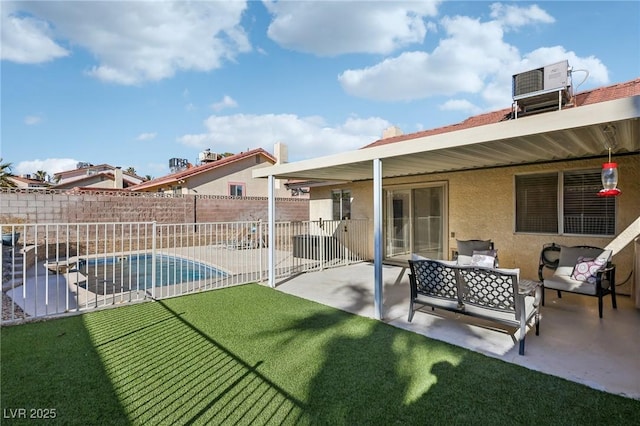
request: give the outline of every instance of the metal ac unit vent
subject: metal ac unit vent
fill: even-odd
[[[565,89],[568,87],[568,61],[565,60],[560,62],[535,69],[518,74],[513,75],[512,85],[514,99],[525,97],[530,94],[535,94],[535,92]]]
[[[540,68],[519,74],[513,76],[513,95],[514,97],[542,90],[544,89],[544,69]]]
[[[169,161],[169,166],[172,173],[176,173],[185,170],[188,166],[188,161],[187,159],[179,158],[171,158]]]

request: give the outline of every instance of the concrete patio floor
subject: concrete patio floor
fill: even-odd
[[[383,266],[383,321],[391,325],[509,362],[615,394],[640,400],[640,310],[635,308],[630,297],[618,295],[618,309],[612,309],[610,297],[605,298],[603,319],[598,319],[597,298],[566,294],[559,300],[555,292],[547,290],[545,304],[541,310],[540,335],[536,336],[534,329],[527,332],[525,356],[518,355],[518,344],[507,331],[484,327],[480,321],[473,322],[457,315],[439,310],[435,314],[425,310],[416,313],[412,322],[408,323],[409,288],[408,271],[401,275],[402,267]],[[361,263],[354,265],[303,274],[278,284],[276,288],[280,291],[359,315],[374,318],[374,269],[372,263]]]

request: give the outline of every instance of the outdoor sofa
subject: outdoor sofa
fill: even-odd
[[[519,354],[524,355],[527,326],[534,318],[537,336],[539,333],[539,304],[542,290],[536,281],[519,281],[519,269],[501,269],[471,265],[459,265],[454,261],[415,259],[409,260],[410,272],[410,301],[408,321],[412,321],[415,312],[428,305],[432,310],[443,309],[519,328]]]

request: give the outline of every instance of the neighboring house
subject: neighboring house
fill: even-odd
[[[144,178],[123,170],[119,167],[115,167],[107,164],[95,165],[84,163],[78,163],[77,168],[72,170],[55,173],[54,178],[55,185],[51,186],[52,189],[71,189],[75,188],[90,189],[125,189],[143,182]]]
[[[50,183],[36,179],[32,179],[30,175],[24,175],[22,176],[9,176],[8,179],[14,183],[16,188],[46,188],[50,187]]]
[[[406,260],[413,253],[440,259],[451,259],[457,240],[492,239],[499,254],[501,268],[520,268],[522,278],[537,279],[539,257],[543,244],[554,242],[563,245],[588,245],[613,248],[618,283],[627,282],[618,292],[633,293],[632,281],[635,257],[633,239],[640,235],[640,83],[639,79],[573,94],[570,87],[562,87],[551,94],[537,91],[529,98],[514,94],[514,107],[475,116],[455,125],[408,134],[392,127],[383,138],[357,151],[261,169],[253,174],[258,178],[311,180],[310,219],[352,218],[372,220],[370,257],[375,261],[375,298],[381,297],[382,260]],[[618,163],[620,196],[600,198],[602,164],[608,162],[608,146],[612,146],[611,161]]]
[[[276,154],[275,156],[261,148],[251,150],[237,154],[223,157],[212,154],[208,151],[201,153],[202,164],[195,166],[187,165],[184,169],[165,176],[148,181],[130,188],[131,191],[157,192],[172,194],[186,194],[232,196],[253,197],[268,197],[268,183],[262,179],[252,179],[253,170],[271,166],[279,162],[286,162],[286,145],[278,143],[275,148]],[[303,198],[308,197],[308,191],[304,193],[296,191],[295,194],[285,186],[285,182],[275,182],[275,197],[292,197]]]

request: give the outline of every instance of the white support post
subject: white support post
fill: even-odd
[[[374,232],[374,312],[375,318],[379,320],[383,319],[383,308],[382,304],[383,296],[382,256],[382,161],[379,159],[373,159],[373,200]]]
[[[269,175],[268,178],[268,251],[268,284],[271,288],[275,288],[275,189],[274,191],[275,183],[275,179],[273,175]]]

